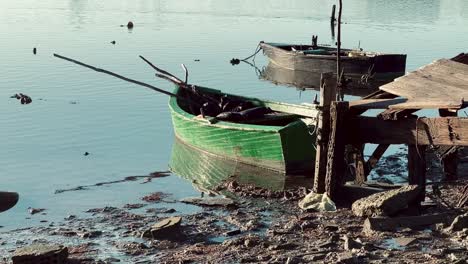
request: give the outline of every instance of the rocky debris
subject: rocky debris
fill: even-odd
[[[190,198],[185,198],[181,200],[180,201],[184,203],[193,204],[203,206],[214,206],[227,207],[234,206],[236,205],[235,201],[229,198],[217,197],[202,198],[198,197],[188,197]]]
[[[390,218],[388,217],[371,217],[366,219],[363,225],[363,231],[367,233],[371,233],[375,231],[395,231],[400,228],[421,228],[435,224],[442,223],[449,223],[453,218],[452,214],[442,213],[440,214],[435,214],[415,216],[395,217]]]
[[[127,204],[123,206],[123,208],[128,209],[138,209],[143,207],[147,205],[146,204],[142,204],[136,203],[138,204]]]
[[[93,231],[89,231],[77,233],[79,237],[84,238],[94,238],[98,237],[102,235],[102,231],[95,230]]]
[[[32,245],[25,247],[17,249],[14,253],[12,258],[13,264],[18,264],[41,263],[58,263],[56,264],[66,263],[68,256],[68,248],[59,245],[39,244],[32,244]]]
[[[237,229],[233,230],[232,230],[225,233],[226,236],[233,236],[241,234],[241,230]]]
[[[146,209],[146,213],[159,214],[169,214],[177,212],[175,209],[171,208],[148,208],[150,209]]]
[[[345,235],[343,239],[344,241],[344,243],[343,248],[348,251],[349,251],[353,249],[361,249],[363,246],[363,244],[359,241],[351,239],[348,235]]]
[[[39,213],[40,213],[46,210],[47,209],[41,208],[33,208],[29,207],[28,210],[28,212],[32,215]]]
[[[181,217],[169,217],[171,218],[166,218],[155,224],[148,230],[143,233],[142,236],[143,237],[161,240],[172,240],[176,239],[181,236],[180,235],[180,226],[182,219]]]
[[[397,237],[399,238],[395,238],[396,243],[397,243],[401,246],[405,247],[416,241],[418,239],[411,237]]]
[[[418,197],[420,193],[420,188],[416,185],[409,185],[396,189],[387,191],[374,194],[364,198],[358,200],[352,204],[352,209],[353,213],[357,216],[365,217],[386,216],[390,216],[402,210],[407,208],[409,204],[412,204]]]
[[[153,203],[161,201],[163,199],[168,197],[169,195],[162,192],[154,192],[156,193],[152,193],[141,198],[141,200],[151,203]]]
[[[467,214],[457,216],[451,224],[446,230],[449,233],[463,230],[464,228],[468,228],[468,213],[465,213]]]
[[[14,98],[18,100],[20,100],[21,104],[30,104],[32,101],[31,97],[28,96],[24,94],[20,93],[16,94],[10,97],[10,98]]]

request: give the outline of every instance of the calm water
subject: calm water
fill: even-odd
[[[336,1],[320,0],[237,1],[219,0],[181,0],[177,1],[157,0],[1,0],[0,5],[0,62],[2,74],[0,80],[0,190],[18,191],[22,198],[14,209],[0,215],[0,225],[6,229],[39,224],[40,219],[58,220],[70,214],[76,214],[90,208],[134,202],[147,193],[157,191],[174,193],[174,199],[197,193],[189,182],[175,176],[155,180],[150,184],[125,183],[83,191],[54,194],[55,190],[99,182],[120,179],[132,175],[145,175],[154,171],[167,170],[173,141],[172,126],[165,96],[80,67],[52,57],[52,53],[58,53],[171,90],[171,85],[153,78],[153,72],[137,56],[143,55],[165,69],[182,75],[180,64],[185,63],[189,69],[191,82],[241,94],[294,102],[312,101],[315,91],[300,93],[294,89],[276,85],[258,79],[253,69],[246,64],[233,67],[228,63],[231,58],[242,58],[251,54],[260,40],[279,42],[295,42],[308,43],[312,34],[319,35],[319,43],[332,44],[329,22],[331,6]],[[347,0],[344,7],[343,46],[354,48],[359,45],[368,50],[408,54],[407,70],[412,70],[439,58],[448,58],[466,50],[468,17],[468,0],[393,0]],[[32,96],[33,104],[23,106],[9,96],[19,92]],[[34,216],[28,219],[27,207],[47,208],[47,216]],[[130,20],[136,24],[132,31],[120,26]],[[264,66],[267,61],[261,56],[257,56],[257,65]],[[33,47],[37,47],[37,55],[32,54]],[[184,210],[197,210],[185,206]],[[109,44],[115,39],[116,45]]]

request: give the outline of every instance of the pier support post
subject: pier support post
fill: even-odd
[[[458,179],[458,154],[457,147],[455,146],[450,147],[455,149],[454,150],[452,149],[449,154],[445,155],[442,159],[443,168],[444,174],[444,179],[448,181],[453,181]],[[448,117],[452,116],[456,117],[457,116],[457,112],[452,112],[445,109],[439,109],[439,115],[442,117]]]
[[[408,145],[408,183],[412,185],[416,184],[422,189],[419,201],[424,201],[425,197],[426,179],[426,161],[425,154],[426,146],[422,145]]]
[[[332,102],[330,109],[330,130],[328,148],[326,178],[325,177],[327,195],[333,200],[337,200],[340,187],[344,184],[344,176],[346,168],[345,155],[346,136],[347,134],[346,127],[347,117],[349,106],[349,102],[340,101],[338,102]]]
[[[353,155],[355,170],[355,184],[361,185],[362,184],[366,181],[366,173],[364,157],[364,152],[363,154],[364,148],[364,144],[357,144],[353,145],[355,151]]]
[[[328,144],[330,128],[330,104],[336,97],[336,84],[332,73],[322,73],[320,84],[320,113],[318,117],[316,145],[316,156],[314,176],[314,182],[313,191],[316,193],[325,193],[325,180],[327,161]]]

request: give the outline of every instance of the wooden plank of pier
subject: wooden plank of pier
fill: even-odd
[[[395,80],[395,81],[387,84],[380,87],[379,89],[408,99],[429,100],[433,99],[436,100],[458,101],[462,98],[468,98],[468,65],[448,59],[441,59],[434,62]]]

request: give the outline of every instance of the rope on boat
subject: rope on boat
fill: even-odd
[[[361,83],[366,84],[367,84],[369,79],[373,78],[375,74],[375,72],[373,72],[373,71],[375,64],[372,64],[369,68],[366,74],[363,74],[361,77]]]
[[[234,58],[229,62],[233,65],[238,65],[241,61],[246,62],[248,62],[249,59],[253,57],[253,61],[255,62],[255,56],[260,52],[261,48],[260,43],[259,43],[256,48],[254,53],[251,55],[243,59]]]

